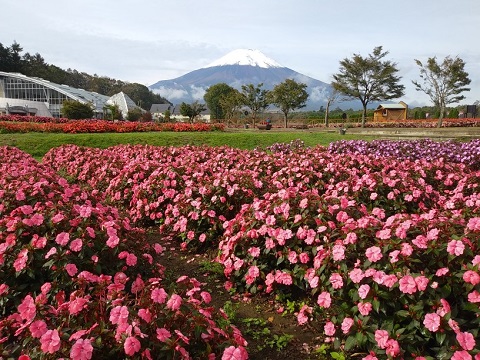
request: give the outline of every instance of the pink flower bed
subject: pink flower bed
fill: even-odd
[[[32,359],[45,357],[81,359],[134,356],[145,358],[214,358],[235,349],[240,352],[246,344],[238,330],[226,321],[225,315],[209,305],[211,298],[196,279],[179,275],[174,287],[163,282],[164,268],[156,263],[166,245],[162,240],[149,241],[143,229],[134,226],[116,207],[106,204],[102,193],[97,190],[69,183],[50,168],[36,162],[32,157],[13,148],[1,147],[0,152],[3,161],[0,166],[0,302],[3,311],[0,320],[0,356],[27,356]]]
[[[161,290],[161,270],[149,263],[159,246],[130,246],[145,227],[158,227],[165,240],[179,241],[180,248],[218,246],[218,260],[224,267],[227,289],[250,296],[257,293],[274,294],[281,298],[302,294],[295,310],[300,327],[313,320],[321,321],[327,341],[335,348],[362,354],[363,359],[390,358],[426,358],[479,359],[480,299],[480,171],[474,166],[450,159],[426,160],[420,156],[416,159],[396,159],[390,155],[350,153],[333,154],[323,147],[309,148],[297,147],[283,151],[243,150],[205,147],[159,148],[148,146],[118,146],[103,150],[69,146],[51,149],[40,166],[27,156],[22,162],[49,174],[61,189],[40,194],[58,207],[59,200],[79,223],[58,223],[46,228],[44,236],[61,255],[51,265],[64,264],[65,269],[56,284],[69,280],[76,267],[87,266],[68,257],[66,251],[75,254],[76,249],[100,246],[105,252],[87,253],[85,262],[95,268],[91,256],[98,255],[100,266],[111,248],[123,267],[115,269],[105,291],[116,286],[114,274],[121,270],[132,284],[106,311],[106,320],[114,329],[109,339],[113,347],[121,343],[126,354],[145,352],[151,346],[140,334],[149,334],[145,328],[135,329],[152,316],[158,320],[148,339],[169,339],[167,332],[184,348],[193,341],[184,329],[170,329],[159,324],[170,319],[164,312],[178,310],[185,304],[203,304],[208,297],[199,290],[194,292],[195,300],[188,298],[189,289],[175,290],[166,296]],[[19,209],[25,200],[17,200],[17,191],[9,190],[7,203],[18,201],[0,214],[9,216],[2,228],[4,247],[13,253],[6,262],[11,275],[28,268],[30,251],[26,246],[11,246],[6,238],[8,229],[12,229],[11,216],[20,216],[16,224],[34,227],[50,224],[58,211],[42,212],[43,220]],[[36,288],[17,297],[10,289],[10,319],[15,325],[2,326],[11,339],[28,331],[21,327],[39,312],[34,298],[43,294],[40,282]],[[100,283],[83,277],[70,295],[49,305],[57,310],[67,308],[80,318]],[[220,343],[224,358],[241,358],[245,355],[241,338],[236,330],[228,327]],[[89,334],[96,331],[94,320],[80,328],[84,333],[69,342],[69,351],[97,349]],[[119,241],[108,232],[100,214],[95,214],[96,224],[84,223],[88,200],[92,209],[101,204],[114,223]],[[45,340],[35,340],[38,351],[48,352],[57,347],[57,326],[47,324]],[[134,275],[140,260],[143,268],[156,270],[159,283]],[[72,204],[61,199],[64,187],[78,189]],[[197,288],[195,280],[182,278],[178,286],[184,284]],[[38,334],[46,328],[37,322],[29,334]],[[10,149],[11,155],[3,159],[22,159],[22,155]],[[60,173],[71,183],[58,185]],[[128,291],[141,295],[125,301]],[[95,242],[90,237],[87,225],[95,231]],[[32,189],[44,189],[33,180]],[[30,241],[33,231],[28,229],[25,236]],[[123,331],[124,318],[131,328]],[[29,184],[30,175],[19,182]]]

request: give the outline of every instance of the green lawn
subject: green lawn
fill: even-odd
[[[0,134],[0,146],[14,146],[30,154],[40,160],[49,149],[65,144],[73,144],[92,147],[105,148],[119,144],[147,144],[161,146],[203,145],[216,146],[227,145],[233,147],[245,149],[252,149],[256,147],[265,147],[278,142],[283,143],[298,139],[303,140],[307,146],[322,145],[326,146],[331,142],[343,139],[360,139],[371,140],[375,138],[350,134],[342,135],[333,132],[305,131],[291,130],[293,131],[275,130],[268,131],[246,130],[245,131],[207,132],[186,132],[182,133],[170,132],[126,133],[65,134],[53,133],[30,133]]]

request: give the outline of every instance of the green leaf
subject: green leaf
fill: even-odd
[[[356,336],[349,336],[346,341],[345,344],[345,351],[348,351],[355,347],[357,345],[357,341],[355,337]]]
[[[435,336],[436,340],[440,346],[441,345],[444,343],[444,342],[446,338],[446,333],[442,332],[437,332]]]

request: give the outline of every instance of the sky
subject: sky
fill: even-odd
[[[415,90],[411,80],[420,80],[415,58],[425,63],[428,58],[435,57],[440,61],[449,56],[463,59],[471,81],[470,88],[461,104],[471,104],[480,98],[480,0],[363,0],[243,0],[239,1],[219,0],[61,0],[1,0],[0,43],[8,47],[15,41],[31,54],[40,53],[47,63],[61,67],[149,86],[160,80],[169,80],[206,66],[231,51],[239,48],[256,49],[282,65],[303,74],[328,83],[339,69],[339,62],[356,54],[367,56],[377,45],[389,52],[385,59],[396,63],[406,93],[401,99],[411,106],[432,104],[424,93]]]

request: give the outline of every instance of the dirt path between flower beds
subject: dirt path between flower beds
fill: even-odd
[[[217,251],[208,252],[201,255],[186,251],[180,252],[178,244],[171,244],[162,254],[159,262],[166,268],[166,278],[173,281],[179,276],[184,275],[195,278],[205,285],[201,288],[211,293],[212,301],[210,305],[216,308],[222,308],[234,315],[234,319],[230,319],[241,331],[248,343],[249,359],[274,360],[293,360],[322,359],[322,355],[313,354],[314,349],[323,343],[323,337],[319,324],[310,323],[305,326],[299,326],[294,314],[285,312],[283,316],[277,312],[279,305],[272,296],[256,296],[247,300],[238,294],[230,295],[224,288],[225,279],[218,264],[213,261]],[[288,339],[288,344],[282,343]]]

